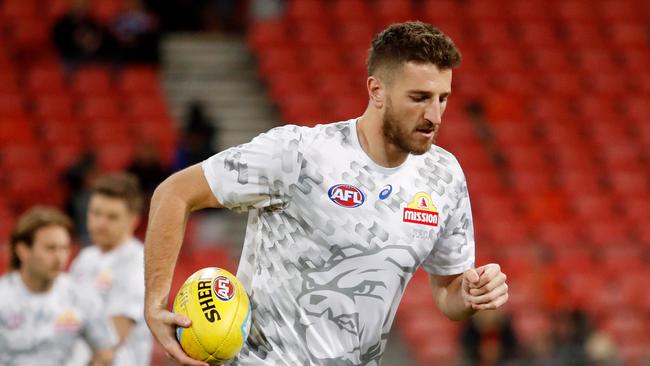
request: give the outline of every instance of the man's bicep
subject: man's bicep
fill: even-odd
[[[170,194],[181,199],[190,207],[192,211],[208,207],[219,208],[224,207],[215,196],[206,178],[203,170],[200,164],[196,164],[173,174],[160,184],[157,190],[160,193],[167,193],[166,196]]]

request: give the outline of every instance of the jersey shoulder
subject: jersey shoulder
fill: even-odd
[[[433,161],[447,169],[456,178],[461,178],[464,180],[465,176],[459,161],[452,153],[445,149],[437,145],[432,145],[431,149],[425,154],[429,159],[433,159]],[[428,162],[427,158],[424,160]]]

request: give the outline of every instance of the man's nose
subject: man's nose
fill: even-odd
[[[439,125],[441,122],[441,107],[439,103],[435,102],[427,106],[424,117],[427,120],[436,125]]]

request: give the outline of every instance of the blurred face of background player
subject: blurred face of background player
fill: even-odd
[[[98,193],[93,193],[90,199],[88,210],[87,219],[88,228],[91,240],[97,246],[104,251],[110,250],[129,239],[133,235],[138,223],[138,215],[130,210],[125,199],[112,197]]]
[[[395,67],[384,71],[378,76],[379,92],[384,101],[381,110],[383,114],[382,130],[386,141],[403,152],[419,155],[428,151],[437,138],[446,106],[448,97],[451,92],[452,69],[440,69],[432,63],[423,63],[407,62]]]
[[[33,290],[39,289],[43,291],[49,289],[59,273],[65,270],[70,254],[71,238],[66,228],[58,225],[48,225],[37,230],[34,235],[33,244],[29,246],[23,242],[19,243],[16,247],[16,252],[21,261],[20,270],[21,275],[26,284]]]

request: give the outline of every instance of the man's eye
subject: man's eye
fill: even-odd
[[[426,100],[428,98],[424,97],[411,97],[412,101],[417,102],[421,102]]]

